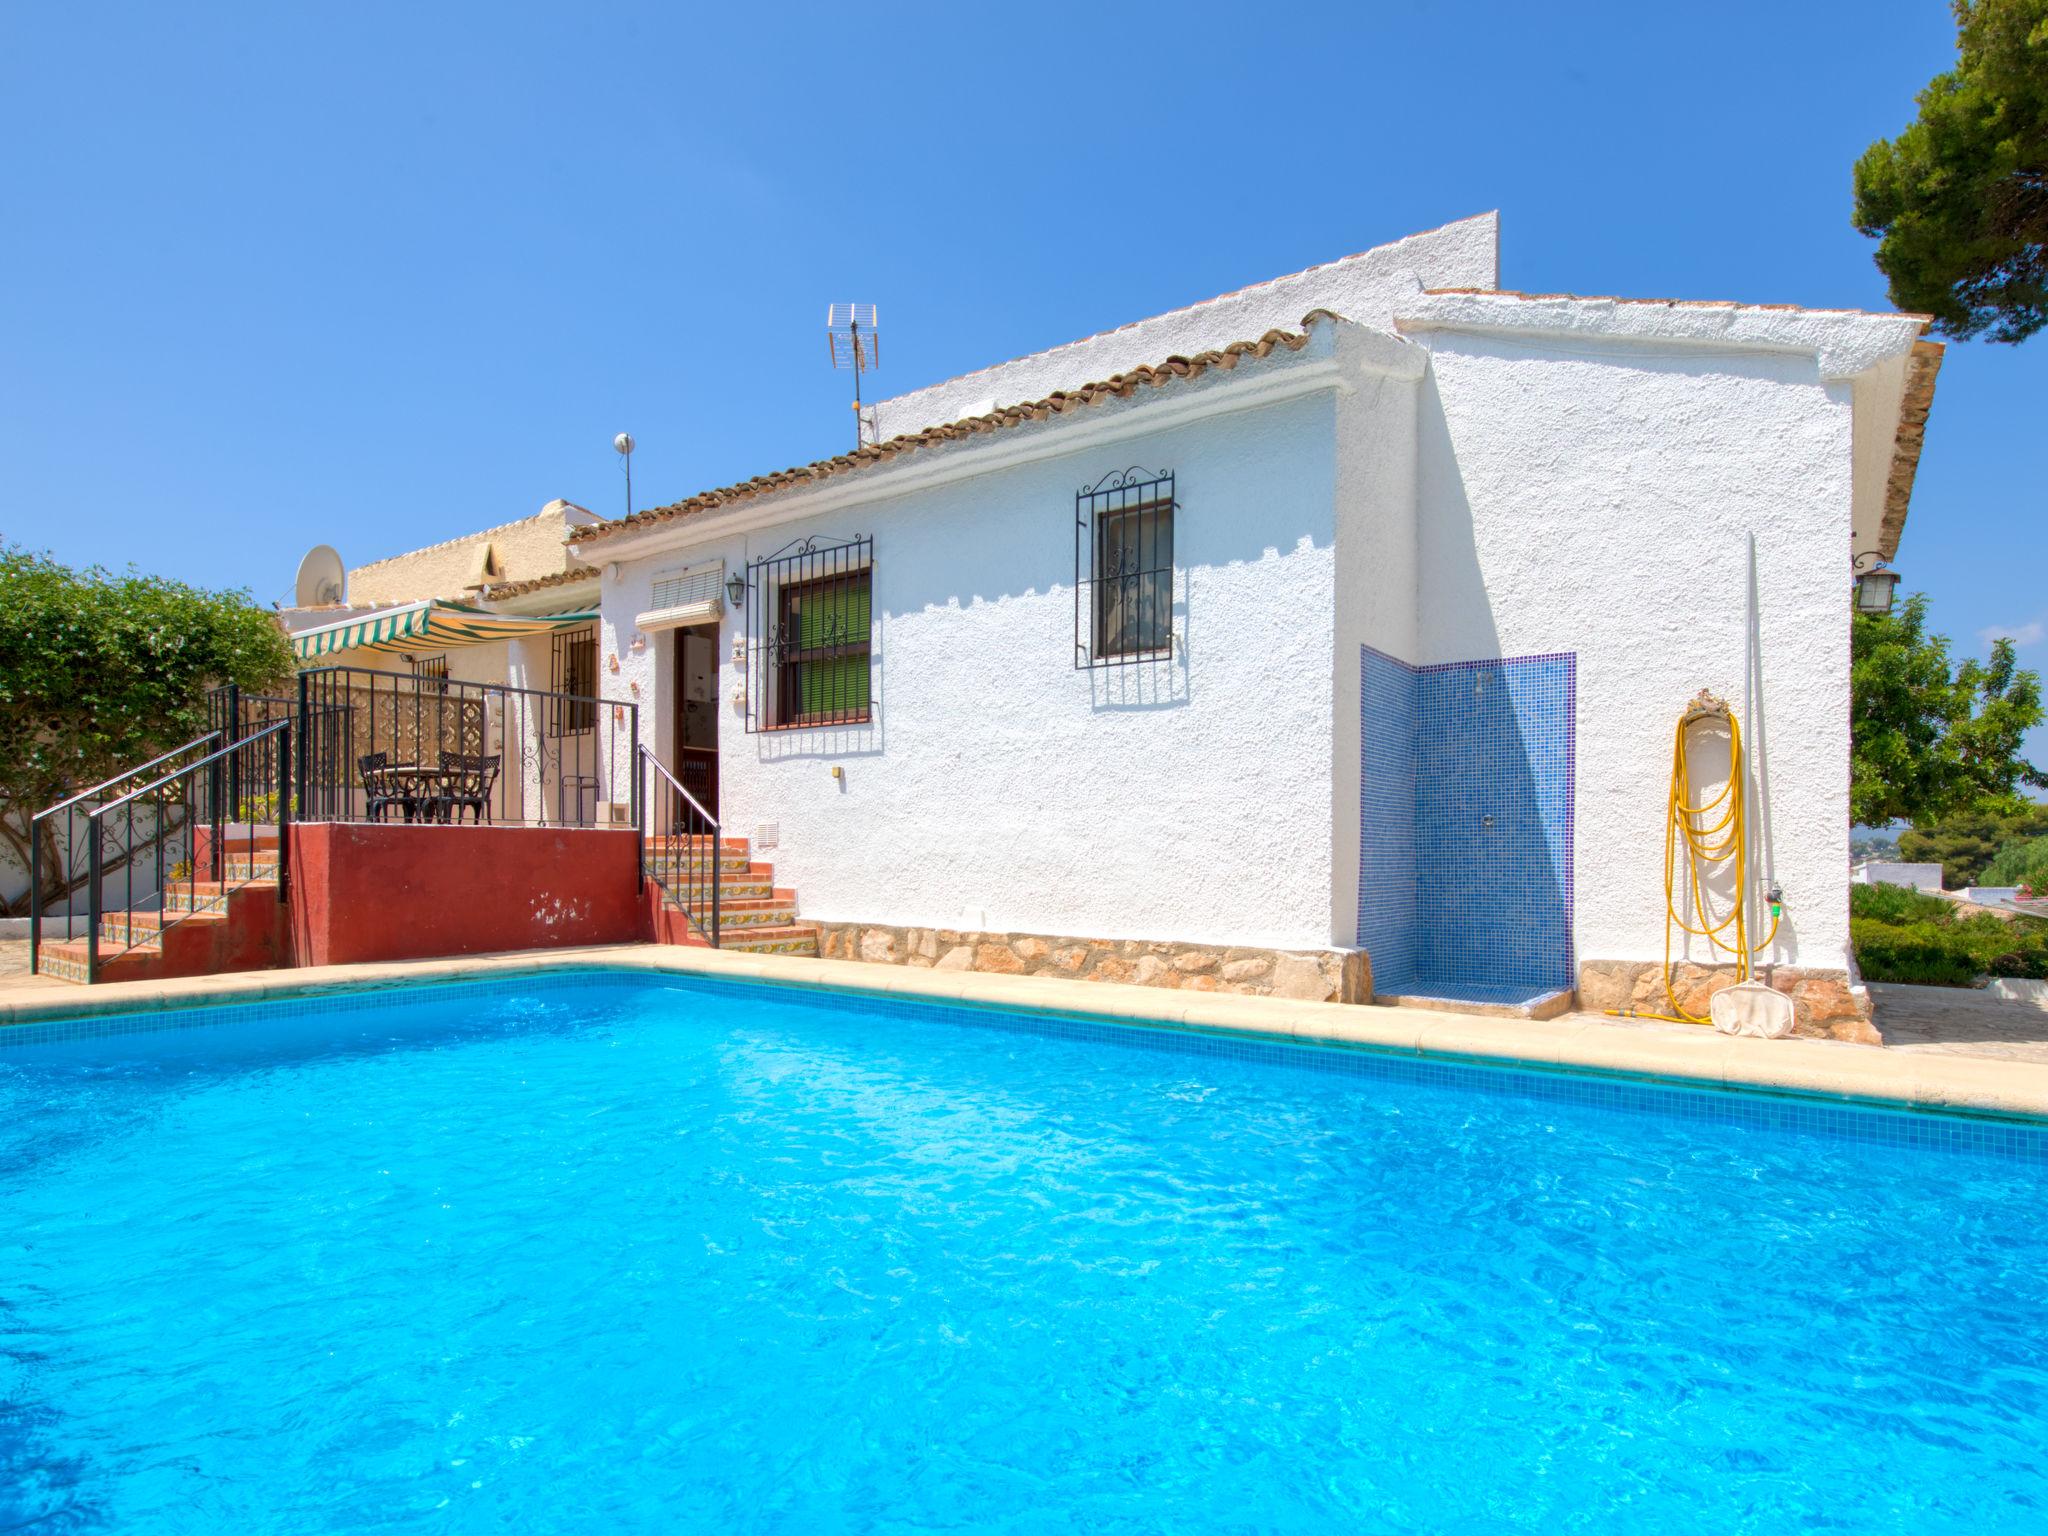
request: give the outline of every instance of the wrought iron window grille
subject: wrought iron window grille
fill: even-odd
[[[550,672],[551,701],[547,719],[547,735],[554,739],[587,734],[595,729],[598,687],[596,629],[585,628],[553,633]]]
[[[1175,475],[1171,470],[1155,473],[1136,466],[1111,473],[1077,491],[1075,518],[1075,668],[1081,670],[1171,659],[1173,652],[1174,523],[1177,508]]]
[[[748,565],[744,597],[745,683],[746,732],[865,723],[872,717],[872,538],[864,536],[834,541],[812,535]]]

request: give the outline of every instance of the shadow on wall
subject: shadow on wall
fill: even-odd
[[[1488,1002],[1516,1001],[1572,985],[1572,825],[1576,667],[1571,654],[1463,662],[1417,668],[1366,647],[1362,657],[1362,820],[1359,943],[1371,953],[1377,992]]]

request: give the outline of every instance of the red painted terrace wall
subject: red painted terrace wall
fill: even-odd
[[[642,938],[648,918],[639,893],[637,834],[630,830],[395,824],[304,824],[291,827],[290,906],[296,964],[303,966],[408,959],[635,941]]]

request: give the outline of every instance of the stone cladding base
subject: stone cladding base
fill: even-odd
[[[1792,998],[1795,1006],[1795,1035],[1881,1045],[1881,1037],[1872,1023],[1867,992],[1853,987],[1846,971],[1776,966],[1759,971],[1755,977]],[[1578,974],[1579,1008],[1596,1014],[1611,1009],[1663,1015],[1671,1012],[1661,961],[1582,961]],[[1733,967],[1681,962],[1674,967],[1672,982],[1682,1012],[1705,1018],[1712,994],[1736,982]]]
[[[1364,951],[1335,949],[1299,951],[1161,941],[1088,939],[867,924],[820,922],[819,953],[826,958],[936,969],[1050,976],[1188,990],[1348,1003],[1368,1003],[1372,996],[1370,965]]]

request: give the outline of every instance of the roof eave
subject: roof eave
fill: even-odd
[[[1887,560],[1894,559],[1905,528],[1938,376],[1945,352],[1943,344],[1922,337],[1914,342],[1907,363],[1907,373],[1886,487],[1878,544],[1880,554]]]
[[[808,480],[747,490],[726,504],[636,523],[623,519],[604,526],[598,537],[570,538],[570,546],[583,561],[608,562],[699,544],[720,536],[865,504],[1036,460],[1163,430],[1186,420],[1248,409],[1312,393],[1348,388],[1350,375],[1361,370],[1420,376],[1420,350],[1387,336],[1384,349],[1354,348],[1345,359],[1338,358],[1337,332],[1358,330],[1337,317],[1318,311],[1304,320],[1304,332],[1287,339],[1285,361],[1268,362],[1240,372],[1236,359],[1203,368],[1198,376],[1153,378],[1098,410],[1035,402],[977,422],[953,424],[942,440],[900,443],[893,452]]]

